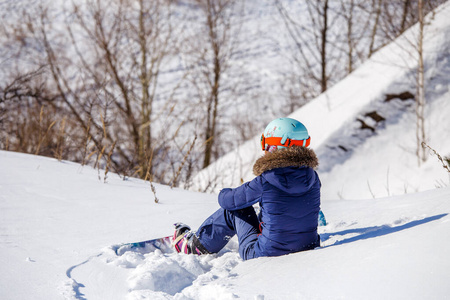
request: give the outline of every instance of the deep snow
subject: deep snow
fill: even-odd
[[[156,185],[156,193],[161,203],[155,203],[149,183],[134,179],[124,181],[114,174],[108,174],[107,183],[103,183],[104,173],[72,163],[37,156],[0,151],[0,208],[2,215],[0,222],[0,257],[2,268],[0,275],[0,299],[270,299],[444,299],[449,295],[450,262],[447,258],[450,248],[450,187],[413,194],[379,199],[323,201],[322,207],[326,214],[329,225],[320,228],[322,248],[275,258],[261,258],[244,262],[239,257],[235,239],[220,254],[201,256],[184,255],[157,251],[144,253],[130,251],[120,256],[115,255],[112,246],[119,243],[143,240],[171,234],[173,222],[182,221],[195,227],[218,207],[215,195],[197,193]]]

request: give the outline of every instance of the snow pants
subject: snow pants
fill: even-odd
[[[236,233],[239,243],[239,253],[242,259],[246,260],[257,257],[254,247],[258,239],[259,232],[259,221],[254,208],[252,206],[239,210],[231,211],[220,208],[203,222],[196,233],[197,236],[202,245],[211,253],[218,253]]]

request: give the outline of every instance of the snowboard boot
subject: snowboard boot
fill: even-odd
[[[200,242],[195,234],[188,225],[181,223],[174,224],[175,228],[173,239],[173,245],[178,253],[193,254],[201,255],[202,254],[211,254]]]

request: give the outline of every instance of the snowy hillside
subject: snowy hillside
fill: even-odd
[[[173,234],[173,223],[181,221],[195,228],[210,214],[218,208],[217,195],[174,189],[156,183],[154,193],[149,183],[133,178],[124,180],[117,175],[66,161],[0,150],[0,299],[35,299],[39,300],[68,299],[177,299],[247,299],[251,300],[302,299],[445,299],[450,297],[450,259],[450,176],[435,156],[431,155],[426,163],[418,168],[415,153],[415,118],[413,100],[385,99],[388,94],[414,93],[415,60],[410,56],[416,28],[412,28],[394,43],[385,47],[345,79],[304,107],[291,115],[305,123],[312,137],[312,147],[318,153],[320,162],[318,172],[322,182],[322,209],[328,221],[327,226],[319,227],[322,244],[318,249],[283,256],[242,261],[237,252],[237,242],[234,238],[219,254],[195,256],[158,251],[129,251],[117,256],[113,249],[119,244],[146,240]],[[435,16],[429,16],[425,36],[425,55],[427,86],[426,128],[429,145],[445,156],[450,155],[449,120],[450,98],[450,2],[439,8]],[[258,136],[197,175],[195,189],[217,191],[224,187],[240,185],[241,179],[250,181],[252,164],[261,153]],[[373,112],[385,119],[376,122]],[[373,129],[361,129],[363,122]]]
[[[108,174],[107,183],[103,183],[105,173],[75,164],[36,156],[0,151],[0,261],[2,268],[0,275],[0,299],[239,299],[443,299],[449,297],[450,262],[447,258],[450,248],[450,187],[415,194],[380,199],[323,201],[322,207],[330,224],[319,228],[322,240],[322,248],[281,257],[256,259],[244,262],[239,257],[234,239],[220,254],[201,256],[182,255],[173,253],[163,254],[159,251],[144,253],[129,251],[117,257],[111,247],[124,242],[139,241],[171,234],[173,222],[182,221],[196,227],[218,207],[215,195],[189,192],[156,185],[156,194],[160,202],[156,204],[148,182],[132,179],[124,181],[113,174]]]
[[[312,138],[311,147],[318,153],[320,165],[318,170],[323,185],[322,194],[325,199],[334,199],[338,198],[351,199],[380,197],[424,190],[450,184],[450,179],[435,156],[430,157],[426,163],[419,168],[415,154],[416,147],[415,140],[416,120],[413,99],[403,101],[397,98],[386,102],[387,95],[399,95],[406,92],[415,94],[416,55],[414,51],[414,43],[418,27],[413,27],[393,43],[380,50],[369,60],[343,80],[290,116],[299,120],[306,125]],[[450,71],[450,4],[446,3],[437,9],[436,15],[429,15],[424,39],[424,55],[426,75],[426,131],[429,145],[443,155],[450,155],[450,123],[447,118],[450,111],[450,81],[448,75]],[[241,179],[247,181],[253,178],[252,167],[255,160],[261,154],[259,135],[246,144],[225,156],[199,174],[195,179],[195,189],[218,191],[223,187],[240,185]],[[386,119],[378,122],[366,115],[374,112]],[[362,121],[373,129],[362,129]],[[217,178],[215,185],[210,184],[210,178]]]

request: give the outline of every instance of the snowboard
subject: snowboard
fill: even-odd
[[[167,236],[165,237],[159,238],[138,242],[126,243],[112,246],[112,249],[115,251],[116,255],[120,256],[124,254],[125,252],[130,251],[145,253],[151,252],[157,250],[159,250],[164,253],[170,253],[175,251],[175,250],[172,244],[173,238],[172,236]],[[318,226],[326,226],[327,224],[324,213],[320,209],[319,213]]]
[[[120,256],[124,254],[125,252],[130,251],[146,253],[158,250],[162,251],[164,253],[169,253],[174,251],[174,247],[172,245],[172,236],[165,236],[167,237],[158,238],[139,242],[127,243],[112,246],[112,249],[115,251],[116,255]]]

